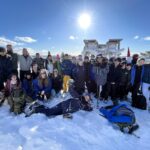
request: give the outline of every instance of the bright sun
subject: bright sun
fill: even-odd
[[[89,27],[91,24],[91,16],[89,14],[85,13],[84,13],[80,15],[78,19],[79,26],[84,29],[90,28]]]

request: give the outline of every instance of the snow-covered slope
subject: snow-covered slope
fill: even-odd
[[[87,112],[81,111],[74,114],[72,120],[64,119],[61,115],[51,119],[41,114],[35,114],[30,117],[26,118],[24,114],[17,116],[13,116],[15,115],[9,113],[9,108],[6,104],[0,108],[0,150],[136,150],[150,150],[150,142],[149,144],[150,138],[150,112],[134,109],[137,119],[138,124],[139,122],[140,128],[135,133],[142,138],[139,139],[131,135],[124,134],[119,131],[112,126],[105,118],[101,117],[96,109],[92,112]],[[56,99],[50,104],[53,105],[59,101],[59,99]],[[103,103],[100,104],[102,107]]]

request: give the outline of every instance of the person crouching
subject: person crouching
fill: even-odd
[[[44,101],[44,100],[48,100],[50,98],[51,94],[51,90],[52,86],[51,79],[49,78],[45,69],[41,69],[38,77],[36,78],[38,79],[33,80],[33,87],[34,97],[35,101],[36,99]]]
[[[25,95],[22,89],[20,80],[19,79],[16,75],[17,74],[12,74],[10,78],[10,79],[7,80],[5,90],[5,96],[6,96],[8,100],[8,104],[10,105],[10,112],[15,112],[13,113],[18,114],[22,113],[25,105]]]

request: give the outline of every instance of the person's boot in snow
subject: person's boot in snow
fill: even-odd
[[[72,119],[73,118],[72,114],[68,113],[66,114],[65,115],[64,113],[63,118]]]
[[[35,111],[35,108],[41,105],[37,102],[39,101],[35,101],[33,102],[26,107],[24,111],[26,115],[26,117],[28,117],[32,115]]]
[[[129,129],[128,133],[131,134],[140,127],[139,126],[139,125],[136,124],[134,125]]]

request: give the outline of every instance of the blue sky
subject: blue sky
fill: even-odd
[[[40,51],[44,53],[45,51],[50,50],[54,54],[60,53],[62,51],[67,52],[71,54],[76,54],[80,53],[83,49],[83,39],[97,39],[101,43],[105,43],[110,38],[122,38],[123,40],[120,47],[127,49],[129,45],[131,52],[138,52],[143,51],[150,50],[150,0],[0,0],[0,45],[4,45],[10,42],[14,44],[14,47],[22,48],[23,47],[28,47],[32,51]],[[80,15],[85,12],[90,14],[92,19],[92,23],[89,29],[85,31],[79,27],[77,20]]]

